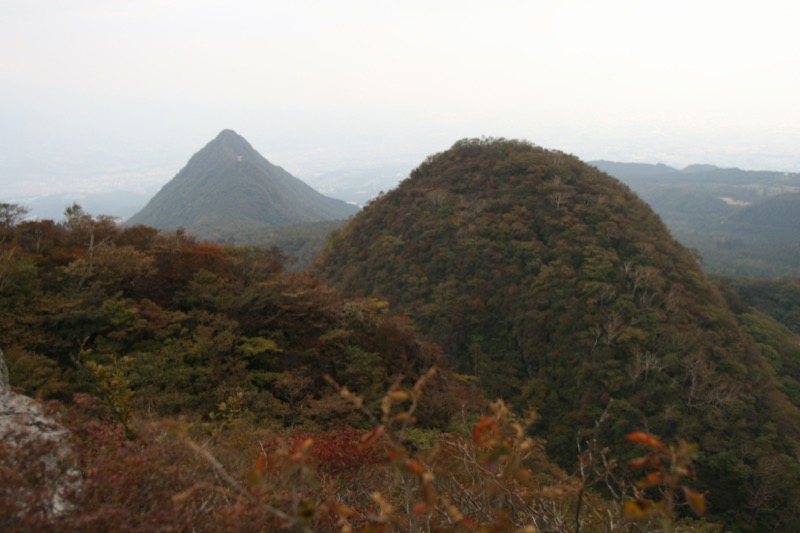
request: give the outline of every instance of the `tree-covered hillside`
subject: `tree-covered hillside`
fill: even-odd
[[[730,285],[742,302],[768,315],[794,332],[800,335],[800,279],[762,280],[755,280],[746,278],[726,277],[721,277],[719,282]]]
[[[387,317],[380,302],[373,300],[345,300],[308,275],[282,273],[284,256],[279,250],[200,243],[182,231],[160,234],[153,228],[138,226],[120,228],[107,218],[93,218],[74,205],[61,225],[50,221],[25,221],[5,227],[0,258],[0,345],[6,350],[12,377],[27,392],[64,400],[79,392],[91,392],[96,377],[116,374],[135,395],[128,399],[122,390],[107,391],[121,419],[138,407],[163,415],[182,413],[206,415],[229,397],[237,397],[255,415],[290,425],[292,420],[315,420],[324,427],[338,393],[325,387],[324,374],[375,399],[400,375],[409,381],[441,363],[438,348],[419,341],[403,322]],[[449,415],[447,409],[438,409],[439,424]]]
[[[372,202],[332,239],[317,268],[329,283],[349,294],[386,298],[396,312],[408,315],[427,338],[441,344],[457,370],[477,377],[489,395],[507,398],[520,410],[535,408],[541,413],[540,434],[547,439],[549,451],[565,466],[573,463],[577,449],[595,438],[609,444],[637,426],[699,442],[703,451],[699,472],[715,515],[733,529],[755,531],[789,527],[800,500],[800,422],[797,355],[753,342],[716,287],[706,279],[692,254],[672,238],[658,216],[622,183],[571,156],[517,141],[484,139],[459,141],[448,151],[429,157],[398,188]]]
[[[635,472],[609,462],[607,452],[599,448],[584,450],[581,470],[561,471],[547,458],[543,441],[528,434],[536,416],[519,417],[500,403],[488,405],[470,377],[452,373],[437,345],[421,338],[407,319],[390,316],[383,300],[344,298],[310,275],[283,273],[281,251],[200,243],[183,231],[161,233],[147,226],[119,227],[109,217],[93,217],[74,204],[62,222],[24,220],[25,208],[0,203],[0,528],[4,531],[245,531],[508,531],[527,527],[556,531],[627,531],[634,520],[646,527],[687,521],[685,505],[702,515],[706,501],[693,487],[693,447],[637,431],[615,444],[643,455]],[[20,392],[51,402],[37,408],[61,428],[59,443],[32,439],[12,408]],[[634,480],[666,472],[648,495],[639,489]],[[690,521],[697,531],[715,531],[703,521]],[[46,462],[56,449],[59,462]]]

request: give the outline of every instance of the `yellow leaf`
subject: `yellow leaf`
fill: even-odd
[[[623,506],[623,514],[626,520],[633,521],[639,521],[647,518],[652,515],[653,511],[652,501],[648,500],[639,500],[635,501],[627,501]]]
[[[388,393],[389,397],[394,401],[399,402],[405,401],[405,400],[409,399],[409,395],[407,392],[400,390],[395,390],[397,391],[392,391]]]

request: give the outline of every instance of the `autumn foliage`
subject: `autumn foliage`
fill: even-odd
[[[13,437],[0,444],[0,529],[11,531],[628,531],[791,531],[800,503],[800,359],[797,339],[708,282],[689,253],[672,240],[656,217],[627,190],[572,157],[519,142],[469,139],[424,162],[398,190],[378,198],[330,242],[316,272],[284,272],[282,251],[204,243],[183,232],[121,226],[71,205],[62,222],[27,220],[15,206],[0,205],[0,340],[16,391],[61,404],[57,411],[73,433],[72,459],[81,474],[81,486],[70,494],[71,507],[61,515],[49,512],[38,489],[47,483],[33,449],[16,446]]]

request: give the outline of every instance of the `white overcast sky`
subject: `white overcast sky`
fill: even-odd
[[[488,136],[523,138],[546,147],[564,150],[587,160],[601,158],[680,165],[699,162],[800,171],[800,4],[791,1],[467,0],[282,0],[0,0],[0,153],[0,185],[13,189],[24,164],[51,157],[37,173],[91,173],[92,165],[148,163],[182,164],[223,128],[234,128],[272,161],[299,175],[367,161],[420,160],[464,137]]]

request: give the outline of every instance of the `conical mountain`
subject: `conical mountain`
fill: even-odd
[[[247,141],[232,130],[224,130],[190,159],[186,166],[152,198],[144,208],[126,222],[131,225],[142,224],[162,229],[183,227],[201,235],[220,227],[231,228],[265,225],[278,226],[317,221],[345,219],[356,213],[358,208],[343,201],[324,196],[280,167],[272,164],[257,152]]]
[[[395,312],[409,316],[424,335],[440,344],[459,372],[476,376],[490,395],[508,399],[521,411],[536,409],[542,417],[538,426],[554,458],[568,467],[591,441],[626,454],[625,434],[644,429],[671,439],[682,438],[700,444],[698,487],[707,492],[713,514],[722,520],[751,521],[750,530],[786,530],[800,496],[800,357],[797,350],[780,352],[762,338],[754,343],[715,285],[706,280],[692,253],[678,244],[651,209],[619,181],[571,156],[520,141],[461,140],[449,150],[430,157],[394,190],[373,201],[330,241],[316,268],[332,285],[352,294],[386,298]],[[768,493],[769,504],[753,496]]]

